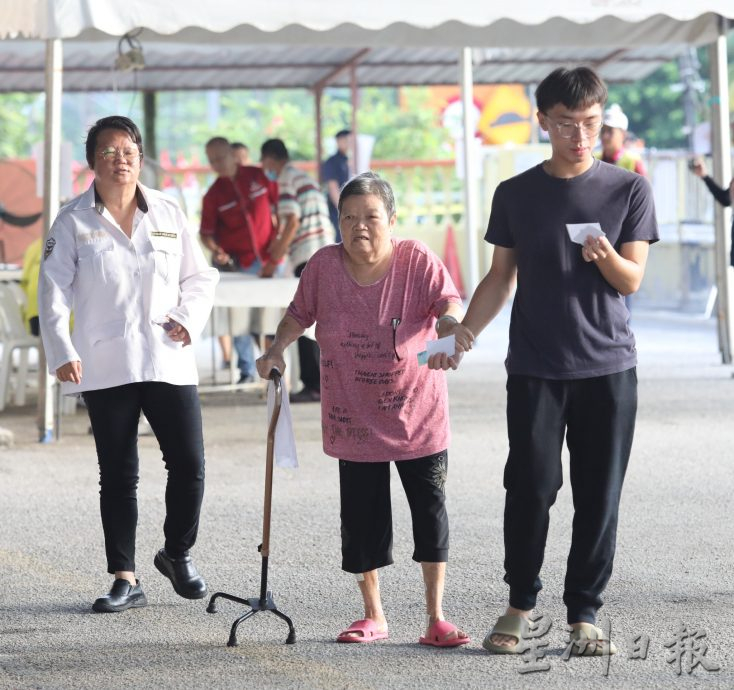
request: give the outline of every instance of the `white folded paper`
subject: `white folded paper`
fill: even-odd
[[[603,232],[599,223],[595,222],[596,223],[580,223],[566,224],[567,231],[572,242],[583,245],[587,236],[591,236],[595,238],[606,236],[604,232]]]
[[[426,350],[429,357],[434,354],[440,353],[444,353],[450,356],[456,353],[456,341],[454,334],[448,336],[426,342]]]
[[[282,395],[281,407],[276,427],[274,442],[274,456],[276,466],[286,468],[298,468],[298,463],[288,394],[284,379],[281,379]],[[275,404],[275,383],[270,379],[267,390],[267,421],[269,426]]]
[[[426,350],[417,354],[419,366],[427,363],[429,357],[434,354],[440,353],[444,353],[450,356],[454,355],[456,351],[456,342],[455,335],[452,335],[426,342]]]

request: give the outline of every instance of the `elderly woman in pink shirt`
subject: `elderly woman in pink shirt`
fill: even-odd
[[[420,643],[439,647],[456,646],[469,642],[469,637],[443,617],[442,602],[450,531],[445,505],[449,427],[447,385],[442,369],[455,368],[462,353],[471,347],[470,335],[459,334],[454,355],[434,354],[423,367],[417,356],[434,337],[462,317],[461,299],[444,265],[428,248],[416,241],[391,237],[397,219],[391,186],[372,172],[352,178],[342,189],[338,205],[342,243],[324,247],[312,256],[301,276],[296,295],[277,330],[275,340],[257,364],[260,375],[266,378],[273,367],[284,370],[283,350],[314,323],[321,352],[321,404],[324,453],[339,459],[342,549],[342,569],[355,574],[364,603],[364,616],[338,635],[338,642],[371,642],[388,637],[388,626],[379,595],[378,569],[392,563],[392,519],[390,503],[390,462],[394,462],[408,499],[412,517],[414,541],[413,559],[421,564],[425,584],[428,624]]]

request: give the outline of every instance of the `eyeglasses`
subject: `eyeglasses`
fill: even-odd
[[[555,121],[546,114],[546,118],[551,121],[554,126],[556,131],[561,138],[570,139],[578,132],[588,138],[592,138],[598,134],[602,126],[602,120],[583,123],[563,122],[559,122]]]
[[[118,149],[114,147],[107,147],[99,152],[99,156],[106,161],[116,160],[118,157],[122,157],[128,164],[132,164],[142,156],[138,148],[134,148]]]

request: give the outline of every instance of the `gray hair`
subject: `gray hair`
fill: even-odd
[[[392,218],[396,212],[394,194],[390,184],[374,172],[369,171],[355,176],[348,181],[341,189],[338,204],[338,210],[341,215],[342,206],[345,199],[352,196],[359,196],[374,195],[379,197],[383,202],[388,218]]]

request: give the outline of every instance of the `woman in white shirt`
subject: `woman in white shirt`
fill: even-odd
[[[100,467],[100,502],[108,571],[116,577],[109,593],[93,602],[95,612],[115,612],[146,605],[146,597],[135,574],[136,491],[138,479],[137,427],[141,412],[146,416],[159,442],[168,474],[166,494],[165,546],[154,556],[155,567],[171,580],[177,594],[194,600],[206,596],[207,589],[188,552],[195,542],[204,487],[204,457],[196,368],[191,340],[203,330],[211,309],[218,273],[208,265],[175,200],[138,182],[143,160],[142,138],[136,125],[127,117],[113,116],[100,119],[89,131],[86,143],[86,159],[96,178],[88,190],[60,210],[45,245],[39,283],[39,312],[42,337],[50,372],[55,373],[65,394],[82,393],[88,409]],[[73,333],[69,328],[72,309],[74,313]]]

